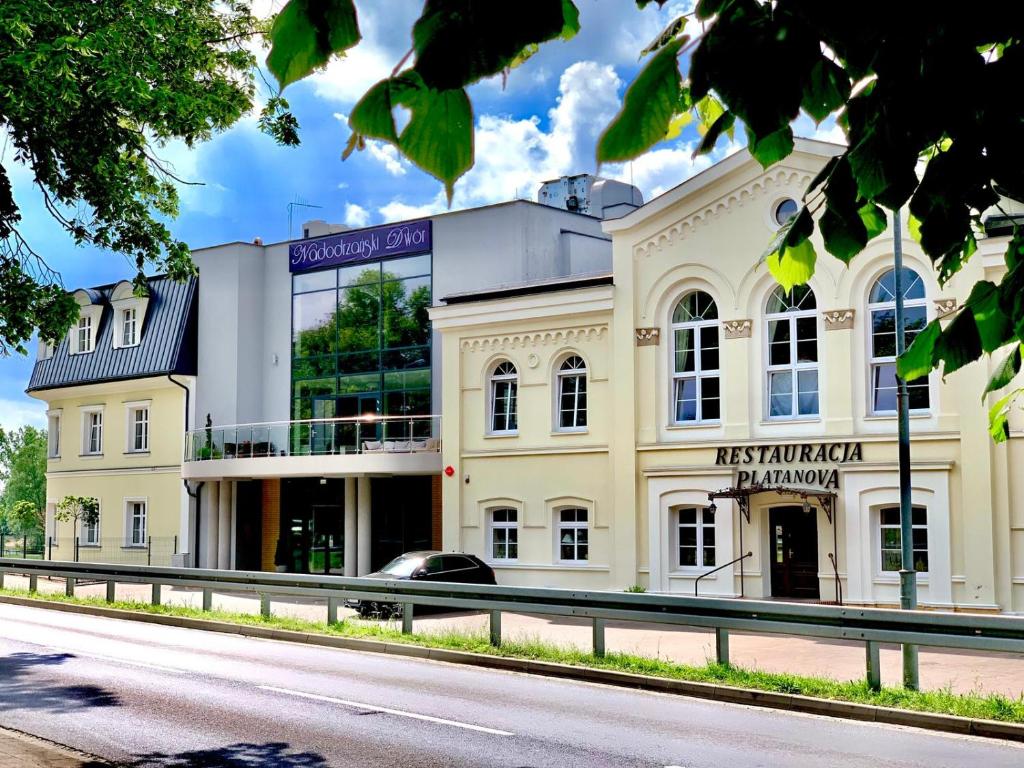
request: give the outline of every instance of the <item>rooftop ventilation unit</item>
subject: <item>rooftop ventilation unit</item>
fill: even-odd
[[[643,196],[637,188],[623,182],[601,178],[588,174],[571,175],[544,182],[538,191],[537,202],[545,205],[604,219],[621,217],[643,204]]]

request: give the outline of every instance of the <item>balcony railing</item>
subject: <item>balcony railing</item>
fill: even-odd
[[[374,416],[271,422],[208,427],[189,431],[186,435],[184,462],[271,457],[440,452],[440,416]]]

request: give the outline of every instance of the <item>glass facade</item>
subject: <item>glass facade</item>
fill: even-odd
[[[297,274],[292,277],[292,419],[299,420],[365,416],[369,414],[388,416],[430,415],[431,411],[431,359],[429,309],[432,300],[431,253]],[[429,430],[429,420],[423,420],[418,428]],[[373,437],[363,430],[362,437]]]

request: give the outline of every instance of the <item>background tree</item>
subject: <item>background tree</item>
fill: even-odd
[[[695,12],[679,16],[640,53],[646,64],[626,90],[622,107],[603,134],[597,148],[598,163],[633,159],[694,122],[704,135],[697,152],[709,152],[723,135],[742,126],[750,152],[766,168],[794,150],[792,123],[802,111],[819,122],[834,114],[848,137],[849,148],[829,163],[805,191],[803,207],[766,250],[767,267],[784,287],[804,283],[812,276],[817,255],[809,236],[818,228],[828,252],[846,264],[888,226],[886,212],[909,204],[912,229],[945,284],[975,252],[984,214],[1008,199],[1024,203],[1024,100],[1014,97],[1024,79],[1024,5],[983,0],[965,7],[914,0],[895,9],[878,0],[699,0]],[[520,0],[514,7],[483,0],[427,0],[411,31],[411,48],[389,77],[371,87],[349,114],[351,137],[344,155],[363,148],[368,137],[391,143],[409,160],[443,182],[450,198],[454,184],[473,164],[473,116],[467,86],[493,75],[505,75],[546,42],[573,36],[579,29],[578,9],[572,0]],[[997,349],[1004,359],[984,393],[1007,387],[1020,370],[1024,325],[1024,233],[1016,224],[1005,255],[1006,271],[1000,282],[979,281],[952,321],[930,323],[899,362],[900,375],[911,380],[940,365],[945,375]],[[355,0],[291,0],[274,19],[268,65],[283,88],[360,42]],[[1005,438],[1008,408],[1024,387],[1001,398],[992,410],[993,436]],[[409,120],[399,132],[394,111],[408,110]],[[653,0],[636,0],[639,13]]]
[[[75,240],[122,253],[138,266],[137,290],[143,290],[142,269],[153,264],[179,279],[194,273],[188,247],[174,237],[165,222],[179,209],[175,174],[157,157],[160,145],[177,138],[190,147],[231,125],[253,107],[255,58],[241,43],[266,27],[251,15],[248,4],[237,0],[119,0],[115,2],[83,2],[79,0],[3,0],[0,4],[0,118],[6,151],[0,163],[0,353],[25,352],[24,344],[38,327],[43,338],[61,338],[78,312],[56,274],[22,236],[10,169],[16,163],[28,168],[49,212]],[[278,98],[269,103],[263,126],[280,141],[289,140],[289,122],[272,119],[284,103]]]
[[[68,495],[61,499],[56,506],[54,519],[62,522],[73,521],[74,536],[78,536],[82,527],[94,525],[98,522],[99,512],[99,501],[92,497]]]
[[[14,431],[6,431],[0,428],[0,479],[3,483],[3,488],[0,492],[0,509],[5,533],[28,534],[42,532],[44,525],[46,490],[46,480],[47,432],[30,426],[26,426]]]

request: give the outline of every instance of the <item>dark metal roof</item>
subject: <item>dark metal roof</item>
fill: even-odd
[[[149,300],[142,326],[140,343],[134,347],[114,349],[112,342],[114,321],[110,298],[114,284],[87,290],[95,293],[103,310],[98,326],[95,350],[91,353],[69,355],[69,334],[65,335],[59,342],[50,360],[36,360],[27,390],[31,392],[79,385],[165,375],[171,373],[194,376],[197,371],[196,346],[197,291],[199,282],[194,278],[180,283],[165,276],[148,278]]]
[[[452,294],[441,298],[441,301],[449,305],[552,292],[613,284],[613,276],[609,274],[598,274],[572,277],[561,277],[471,292]]]

